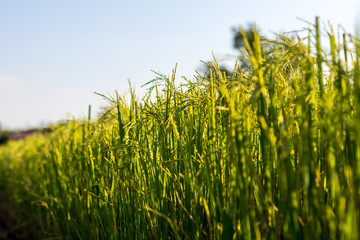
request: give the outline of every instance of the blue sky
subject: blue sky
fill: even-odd
[[[262,32],[268,36],[273,32],[289,31],[303,28],[307,26],[296,17],[312,22],[317,14],[325,21],[330,20],[334,26],[340,24],[353,34],[360,3],[354,0],[337,1],[333,0],[298,1],[294,0],[222,1],[185,0],[181,1],[127,1],[61,0],[53,1],[43,0],[21,1],[0,1],[0,123],[3,128],[27,128],[43,125],[73,116],[78,117],[85,116],[90,103],[96,112],[106,102],[92,92],[106,93],[115,91],[124,92],[128,90],[128,78],[135,84],[139,95],[145,92],[140,86],[155,77],[153,70],[169,75],[178,62],[178,78],[184,75],[190,79],[201,66],[200,60],[206,61],[212,59],[212,51],[217,56],[236,53],[232,48],[232,27],[251,22],[256,22]]]

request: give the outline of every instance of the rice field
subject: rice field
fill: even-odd
[[[20,216],[20,227],[33,239],[360,239],[360,52],[359,39],[349,34],[337,34],[330,28],[320,27],[318,17],[315,24],[310,26],[306,37],[294,39],[280,35],[274,40],[260,38],[255,32],[254,43],[245,42],[244,59],[250,66],[249,70],[235,67],[235,73],[227,77],[214,62],[209,79],[199,74],[193,79],[176,80],[176,68],[170,76],[158,74],[157,78],[147,84],[148,94],[140,101],[130,87],[130,101],[116,92],[111,95],[100,95],[108,103],[98,119],[71,120],[66,124],[53,125],[51,133],[35,135],[19,141],[13,141],[0,148],[0,165],[1,187],[7,190],[16,206]]]

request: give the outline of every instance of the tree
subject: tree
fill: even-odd
[[[245,39],[240,27],[234,27],[232,28],[233,34],[233,48],[239,50],[238,63],[239,61],[239,67],[243,69],[247,69],[250,65],[246,60],[246,56],[244,56],[244,53],[242,49],[246,49],[245,50],[246,53],[247,51],[245,44]],[[254,37],[255,29],[255,24],[251,23],[253,24],[248,24],[247,28],[243,30],[245,34],[247,40],[249,44],[251,49],[254,50],[254,43],[255,39]],[[202,71],[204,74],[205,78],[209,78],[212,71],[213,72],[214,72],[216,78],[219,78],[218,77],[215,70],[215,66],[214,61],[209,61],[205,63],[205,67]],[[223,65],[218,65],[218,69],[221,73],[225,74],[228,78],[232,76],[234,72],[229,68]],[[257,31],[258,33],[259,35],[259,31]]]
[[[242,48],[246,48],[245,43],[244,35],[242,32],[240,27],[233,27],[232,30],[234,34],[233,43],[233,47],[238,50],[239,50]],[[254,49],[254,45],[255,39],[254,37],[256,26],[254,23],[252,23],[248,25],[246,29],[243,29],[247,40],[252,50]],[[260,33],[258,29],[257,30],[258,35],[260,35]]]

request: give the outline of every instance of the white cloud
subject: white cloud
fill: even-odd
[[[95,107],[97,100],[93,93],[83,89],[75,88],[71,85],[59,88],[54,87],[45,89],[42,89],[35,85],[29,84],[24,78],[11,74],[0,74],[0,123],[2,127],[13,129],[23,129],[34,127],[64,119],[68,116],[83,117],[87,115],[87,109],[89,104],[93,104]]]
[[[0,94],[2,95],[11,96],[19,94],[28,94],[32,92],[30,87],[25,84],[20,77],[15,75],[9,74],[0,74]]]

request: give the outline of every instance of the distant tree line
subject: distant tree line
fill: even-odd
[[[46,134],[47,133],[51,132],[51,128],[49,127],[45,128],[36,128],[25,130],[20,130],[16,131],[12,130],[4,130],[0,129],[0,145],[6,144],[8,141],[13,140],[17,140],[24,139],[36,133]]]
[[[14,134],[15,131],[1,130],[0,128],[0,145],[5,144],[9,139],[12,134]]]

